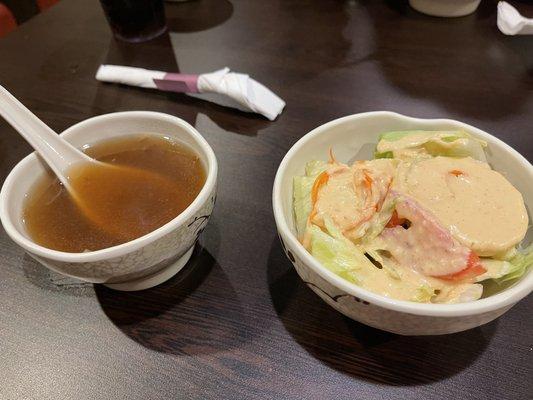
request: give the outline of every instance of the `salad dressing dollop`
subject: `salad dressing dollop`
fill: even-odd
[[[413,163],[408,169],[404,169],[401,177],[395,181],[397,189],[414,198],[423,206],[434,214],[450,231],[455,238],[481,256],[492,256],[503,253],[517,244],[524,238],[528,224],[528,218],[522,196],[499,172],[492,170],[488,164],[471,158],[434,157]]]

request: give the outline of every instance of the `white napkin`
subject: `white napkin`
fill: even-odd
[[[96,79],[100,81],[116,83],[139,87],[156,89],[157,87],[153,79],[163,79],[166,73],[161,71],[148,70],[140,68],[111,65],[101,65],[97,71],[96,75]]]
[[[228,67],[214,72],[199,75],[198,82],[198,88],[200,93],[216,93],[228,96],[242,106],[243,106],[245,111],[248,109],[265,116],[270,120],[274,120],[281,112],[285,106],[285,102],[266,87],[245,74],[237,73],[232,73]]]
[[[522,16],[515,8],[505,1],[500,1],[498,4],[497,25],[501,32],[507,35],[520,35],[533,34],[533,19],[529,19]]]
[[[225,96],[232,101],[219,101],[215,98],[201,96],[203,100],[213,101],[219,104],[236,108],[244,111],[262,114],[270,120],[274,120],[282,111],[286,103],[279,97],[263,85],[245,74],[230,72],[229,67],[210,73],[195,75],[168,73],[161,71],[156,71],[139,68],[110,65],[101,65],[96,74],[96,79],[101,81],[118,83],[146,88],[188,93],[213,93]]]

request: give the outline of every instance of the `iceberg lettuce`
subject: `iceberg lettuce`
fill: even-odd
[[[430,302],[435,293],[435,289],[426,284],[419,284],[403,279],[396,269],[380,256],[379,252],[356,245],[344,237],[335,225],[326,219],[325,223],[327,232],[322,231],[319,227],[312,225],[309,231],[311,236],[310,253],[316,259],[325,267],[342,278],[350,282],[373,291],[380,286],[379,282],[385,287],[397,292],[401,290],[405,296],[404,300],[419,302]],[[367,255],[368,254],[379,266],[375,265]]]
[[[323,161],[309,161],[305,167],[306,175],[304,176],[296,176],[293,180],[293,207],[297,233],[300,240],[304,234],[308,217],[311,212],[312,205],[311,202],[311,191],[316,177],[327,168],[327,163]]]
[[[384,229],[387,224],[390,220],[395,209],[397,201],[397,199],[391,196],[387,196],[382,206],[381,210],[374,215],[370,222],[369,226],[360,241],[365,244],[376,238]]]
[[[315,178],[321,173],[328,168],[328,163],[322,160],[314,160],[308,162],[305,167],[305,173],[307,177]]]
[[[393,158],[397,157],[407,159],[411,159],[419,157],[443,156],[454,157],[465,157],[469,156],[475,159],[486,162],[486,157],[483,149],[486,145],[486,143],[473,137],[466,132],[461,130],[453,131],[429,131],[416,130],[412,131],[401,131],[387,132],[380,135],[374,156],[376,158]]]
[[[523,276],[526,272],[533,264],[533,244],[530,244],[527,248],[521,251],[518,251],[516,255],[509,260],[511,267],[507,273],[501,277],[496,279],[497,283],[501,284],[505,282],[517,279]]]
[[[431,300],[435,295],[435,289],[427,285],[421,285],[420,287],[416,289],[416,291],[414,295],[411,299],[411,301],[417,302],[426,303],[430,302]]]
[[[440,303],[451,304],[468,302],[472,301],[477,300],[482,297],[483,291],[483,285],[476,283],[465,283],[461,284],[449,285],[442,288],[439,294],[433,299],[435,303]]]
[[[310,227],[311,239],[310,252],[319,262],[332,272],[353,283],[360,284],[360,280],[357,275],[358,270],[364,267],[375,268],[368,258],[353,244],[349,241],[335,238],[324,232],[318,227],[314,225]]]
[[[501,284],[517,279],[524,275],[528,269],[533,265],[533,244],[531,244],[525,249],[516,251],[516,254],[507,260],[499,260],[488,258],[482,258],[481,263],[487,272],[479,276],[476,281],[480,282],[489,279],[493,279],[496,283]]]

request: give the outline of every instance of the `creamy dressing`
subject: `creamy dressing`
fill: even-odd
[[[456,241],[448,231],[438,223],[430,213],[418,206],[416,202],[407,198],[402,198],[397,201],[396,209],[398,216],[407,219],[410,223],[409,229],[399,226],[384,229],[382,233],[377,239],[381,244],[381,248],[389,251],[398,264],[407,266],[427,276],[437,277],[456,273],[466,268],[470,254],[470,249]]]
[[[435,303],[448,303],[446,304],[461,303],[476,300],[482,297],[483,290],[483,286],[480,284],[476,284],[464,283],[462,284],[444,284],[440,285],[439,289],[439,294],[435,296],[432,300]]]
[[[414,301],[422,301],[417,296],[419,290],[425,290],[422,288],[428,288],[431,292],[425,296],[425,301],[429,301],[432,296],[431,284],[428,278],[413,270],[399,266],[389,266],[390,270],[384,268],[380,269],[373,266],[356,271],[359,280],[358,284],[363,287],[369,290],[387,297],[401,300]]]
[[[427,276],[418,271],[401,264],[391,258],[382,258],[380,261],[384,267],[380,269],[376,267],[364,268],[357,270],[358,284],[373,292],[378,293],[387,297],[403,300],[421,302],[448,303],[455,303],[476,300],[482,296],[482,284],[462,283],[458,284]]]
[[[394,149],[393,154],[395,159],[399,159],[403,161],[409,161],[417,159],[418,160],[426,158],[433,158],[427,151],[424,147],[415,147],[413,148],[406,148],[395,150]]]
[[[316,212],[311,221],[318,226],[324,226],[324,218],[328,217],[347,237],[355,241],[363,235],[368,227],[370,221],[380,209],[390,188],[395,171],[396,160],[382,159],[381,160],[359,161],[349,167],[343,164],[333,164],[327,171],[329,180],[319,190],[316,206]]]
[[[524,238],[528,224],[528,217],[521,194],[499,173],[490,169],[488,164],[468,158],[457,159],[444,157],[436,157],[416,162],[409,166],[403,166],[393,186],[397,190],[413,197],[424,207],[430,210],[443,225],[447,227],[455,238],[481,256],[492,256],[506,251],[517,244]]]
[[[327,183],[319,190],[316,208],[317,212],[312,221],[315,225],[324,226],[324,217],[329,216],[336,225],[343,231],[355,225],[361,219],[362,207],[362,200],[357,196],[353,180],[353,172],[347,165],[342,168],[336,166],[327,170],[329,177]]]

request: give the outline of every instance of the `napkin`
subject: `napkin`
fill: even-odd
[[[232,101],[220,101],[212,97],[201,97],[206,100],[233,107],[244,111],[257,113],[266,117],[270,120],[274,120],[282,111],[286,103],[269,89],[246,74],[231,72],[228,67],[214,72],[197,75],[165,72],[132,67],[109,65],[101,65],[96,74],[96,80],[117,83],[146,88],[194,94],[212,93],[224,96]]]
[[[501,32],[507,35],[518,35],[533,34],[533,19],[529,19],[522,16],[515,8],[505,1],[500,1],[498,4],[497,25]]]

